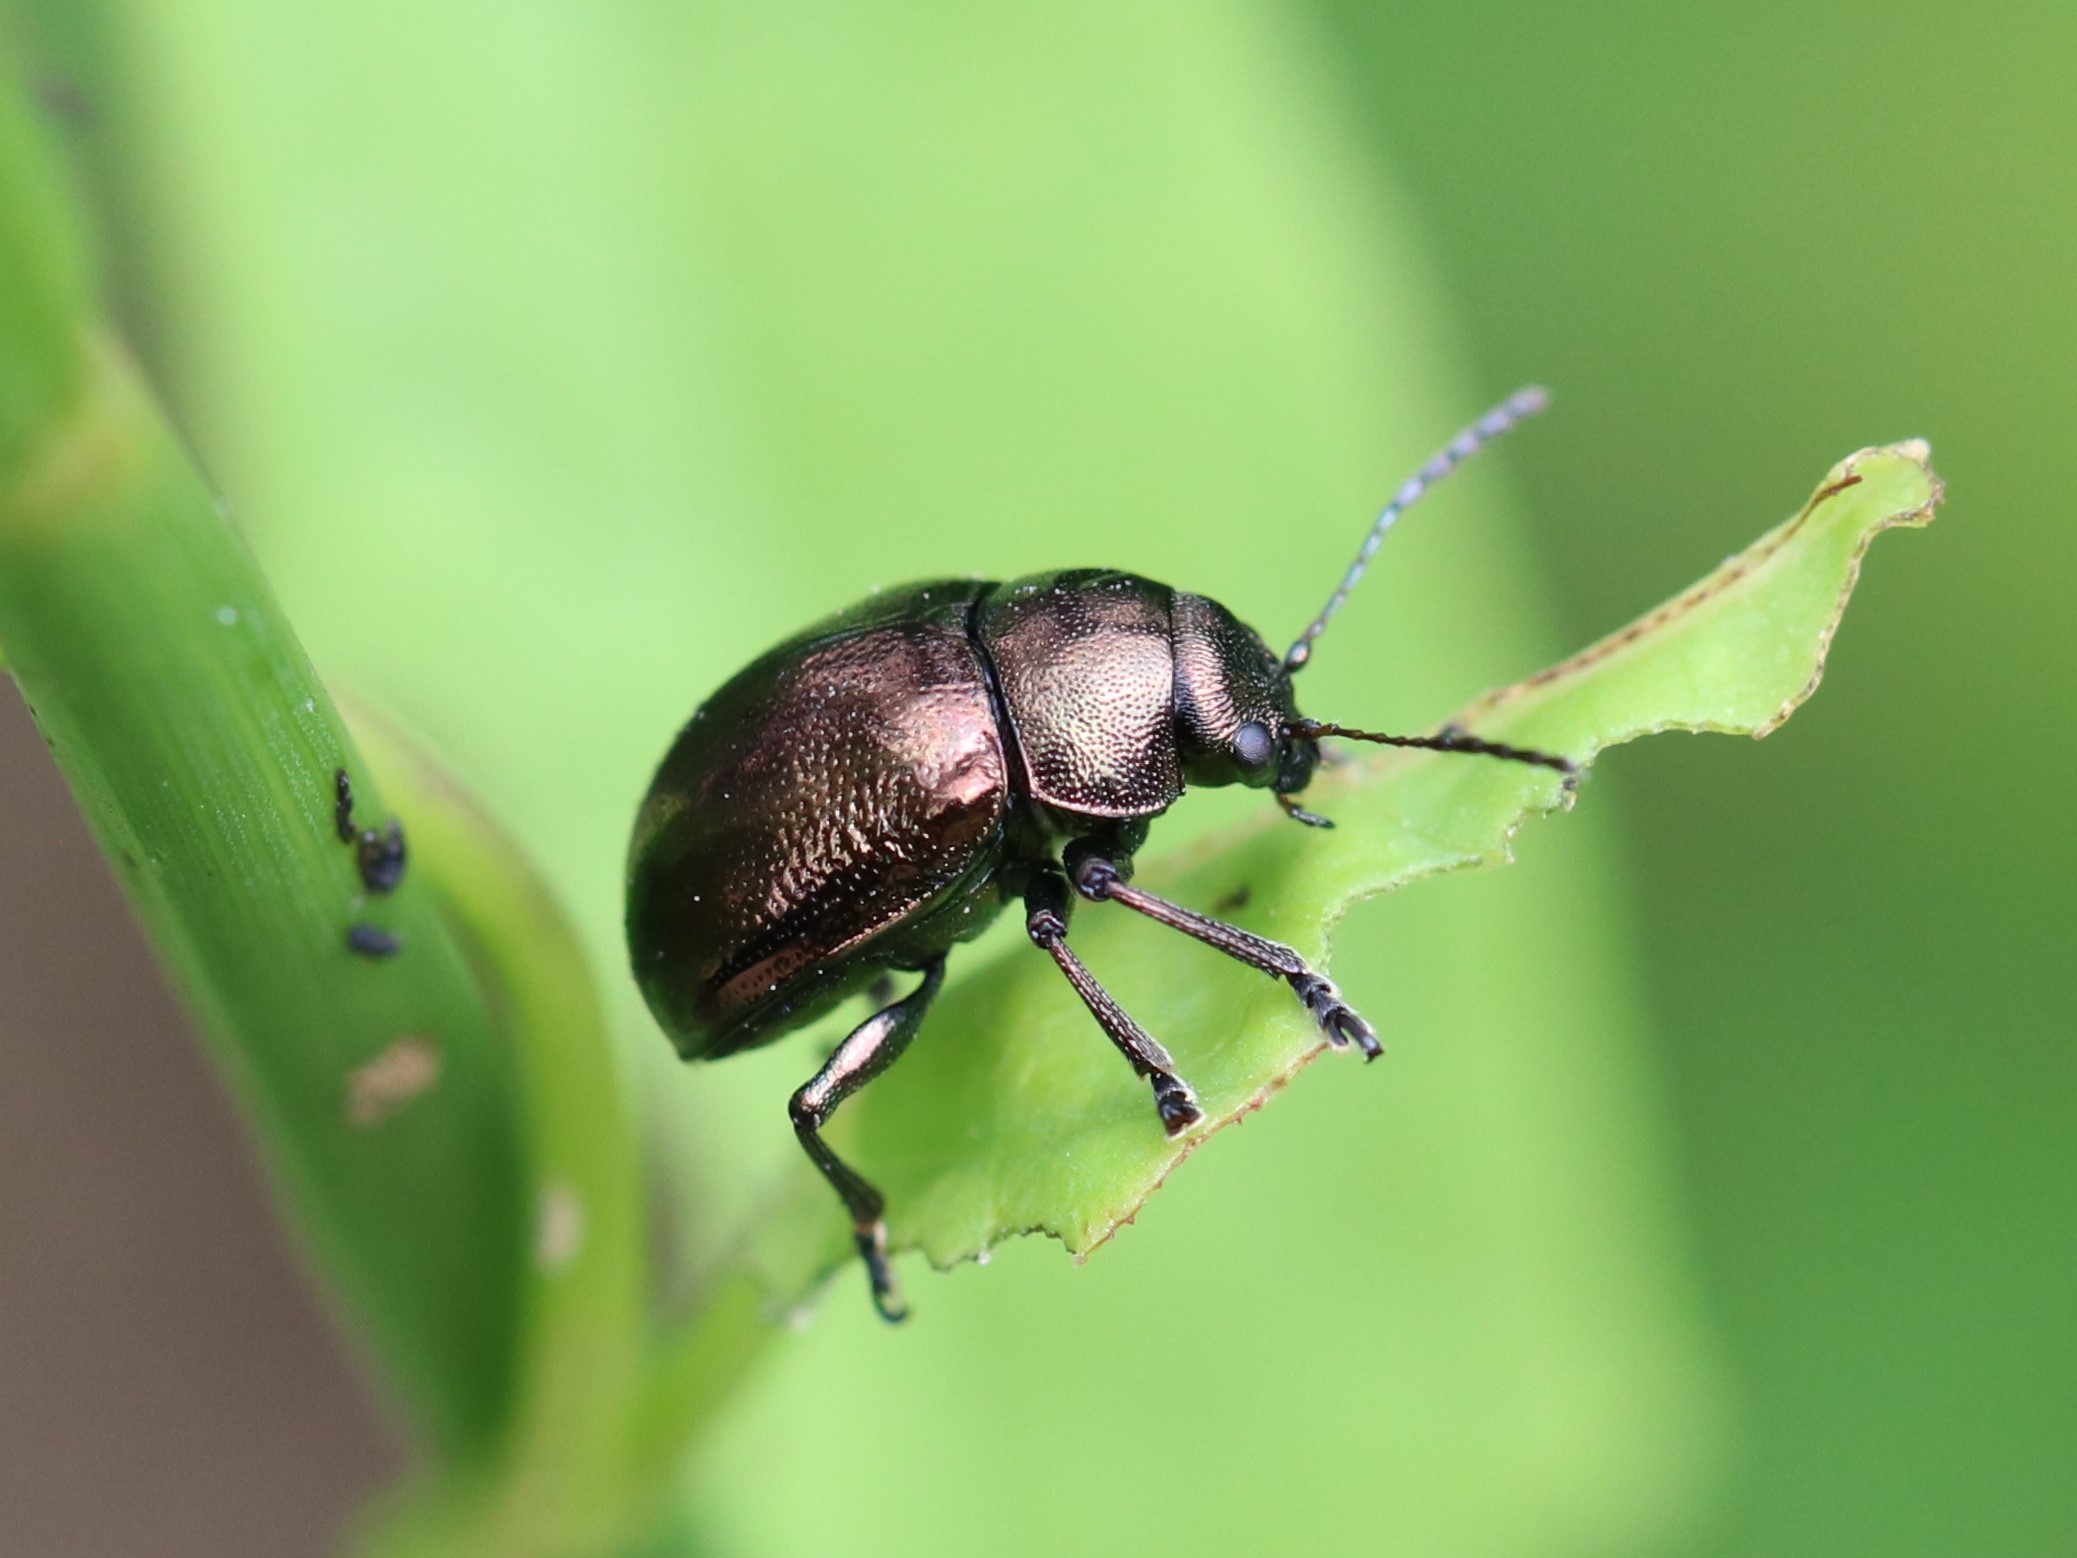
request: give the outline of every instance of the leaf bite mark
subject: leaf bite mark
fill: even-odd
[[[1930,466],[1930,445],[1921,438],[1864,449],[1840,462],[1837,475],[1823,483],[1795,516],[1695,585],[1621,629],[1572,656],[1473,703],[1462,718],[1471,719],[1575,677],[1660,632],[1725,593],[1771,561],[1795,541],[1822,506],[1864,482],[1861,468],[1870,460],[1890,455],[1917,465],[1928,481],[1928,498],[1861,527],[1835,606],[1816,638],[1813,672],[1803,687],[1772,716],[1749,731],[1755,739],[1763,738],[1782,724],[1819,686],[1833,637],[1859,577],[1862,560],[1875,537],[1890,528],[1923,526],[1944,498],[1944,484]]]
[[[1861,531],[1848,565],[1834,609],[1818,635],[1812,672],[1804,686],[1784,703],[1775,715],[1752,731],[1754,739],[1761,739],[1780,727],[1816,690],[1821,682],[1833,641],[1847,605],[1858,584],[1864,559],[1875,538],[1888,528],[1917,528],[1929,524],[1945,496],[1945,483],[1930,466],[1931,448],[1925,439],[1914,439],[1884,448],[1865,451],[1845,462],[1849,466],[1866,455],[1892,453],[1919,466],[1928,481],[1928,493],[1923,503],[1889,514]]]
[[[1064,1236],[1045,1228],[1034,1230],[1059,1238],[1078,1264],[1116,1237],[1123,1227],[1132,1225],[1154,1194],[1163,1188],[1172,1174],[1205,1143],[1224,1129],[1245,1123],[1247,1117],[1265,1108],[1269,1101],[1288,1086],[1301,1072],[1335,1047],[1322,1039],[1295,1057],[1286,1067],[1266,1079],[1242,1102],[1218,1118],[1195,1128],[1178,1142],[1178,1151],[1143,1190],[1095,1233],[1086,1246],[1078,1249]],[[972,1258],[984,1263],[985,1249]]]
[[[1848,474],[1821,487],[1792,520],[1678,596],[1576,654],[1494,694],[1472,706],[1475,711],[1491,709],[1581,673],[1610,658],[1691,613],[1737,584],[1787,546],[1809,517],[1823,502],[1862,482],[1860,475]]]
[[[437,1084],[441,1064],[439,1050],[431,1039],[406,1035],[394,1041],[368,1063],[348,1074],[345,1113],[348,1123],[365,1129],[387,1120]]]

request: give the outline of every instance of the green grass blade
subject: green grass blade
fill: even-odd
[[[1084,905],[1072,928],[1076,947],[1097,972],[1129,967],[1135,990],[1155,993],[1136,1013],[1172,1050],[1206,1106],[1208,1121],[1175,1143],[1164,1139],[1145,1089],[1116,1056],[1048,961],[1019,945],[949,991],[910,1056],[839,1116],[842,1147],[887,1193],[893,1244],[949,1266],[1017,1232],[1046,1231],[1079,1255],[1106,1241],[1210,1134],[1259,1107],[1325,1048],[1286,988],[1113,906]],[[1664,729],[1767,734],[1812,693],[1866,547],[1883,528],[1926,523],[1941,493],[1922,443],[1864,451],[1841,463],[1797,516],[1685,593],[1594,647],[1468,709],[1457,721],[1484,736],[1590,758],[1604,747]],[[1354,901],[1451,869],[1504,861],[1522,819],[1561,804],[1560,778],[1548,770],[1461,756],[1395,752],[1353,760],[1323,776],[1306,799],[1339,824],[1331,834],[1291,826],[1264,804],[1264,817],[1149,865],[1139,880],[1190,905],[1209,907],[1247,897],[1230,918],[1324,961],[1332,925]],[[757,1236],[754,1256],[778,1301],[794,1302],[849,1252],[848,1231],[826,1187],[804,1166],[793,1183],[791,1210]]]
[[[393,897],[370,898],[334,825],[334,769],[352,774],[368,822],[388,815],[323,688],[247,552],[157,415],[126,359],[96,336],[73,265],[78,251],[31,132],[0,103],[0,492],[0,645],[97,838],[257,1128],[295,1222],[432,1444],[454,1458],[482,1451],[505,1414],[526,1219],[514,1126],[514,1070],[475,983],[425,886],[409,876]],[[349,924],[375,924],[401,940],[401,955],[377,962],[347,950]]]
[[[765,1330],[739,1302],[652,1368],[639,1134],[582,948],[525,856],[440,767],[389,724],[361,712],[350,735],[241,540],[168,432],[130,362],[94,325],[67,211],[27,125],[0,114],[0,217],[22,239],[0,253],[0,646],[107,855],[251,1117],[293,1223],[376,1351],[435,1455],[419,1482],[366,1530],[381,1551],[506,1554],[608,1550],[664,1511],[688,1426],[706,1418]],[[335,773],[350,774],[361,826],[403,817],[412,863],[395,893],[371,894],[337,825]],[[385,930],[400,950],[379,960],[348,949],[349,925]]]

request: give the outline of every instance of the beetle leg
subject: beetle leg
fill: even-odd
[[[1369,1061],[1383,1053],[1373,1027],[1341,999],[1336,986],[1315,971],[1291,948],[1181,906],[1129,884],[1121,868],[1087,840],[1069,846],[1065,857],[1076,891],[1093,901],[1116,901],[1270,975],[1287,980],[1335,1048],[1354,1042]]]
[[[874,1305],[884,1319],[894,1323],[906,1318],[888,1259],[883,1197],[877,1189],[835,1155],[819,1133],[844,1100],[887,1069],[908,1046],[943,981],[944,959],[941,955],[924,968],[922,982],[910,995],[883,1008],[849,1033],[814,1078],[795,1092],[789,1103],[789,1114],[802,1148],[841,1198],[853,1218],[857,1247],[868,1271]]]
[[[1032,941],[1052,957],[1104,1030],[1139,1075],[1149,1080],[1162,1122],[1169,1137],[1178,1135],[1204,1118],[1193,1090],[1175,1074],[1173,1057],[1123,1010],[1067,945],[1067,926],[1072,898],[1065,872],[1050,864],[1035,874],[1026,892],[1027,929]]]
[[[1277,795],[1276,800],[1286,815],[1297,822],[1314,828],[1331,829],[1335,826],[1332,820],[1305,808],[1292,795]]]

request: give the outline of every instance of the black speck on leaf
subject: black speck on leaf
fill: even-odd
[[[403,878],[407,862],[406,848],[401,825],[393,819],[384,830],[365,829],[358,835],[357,862],[362,881],[370,892],[380,894],[392,892]]]
[[[354,795],[350,778],[346,770],[341,768],[335,771],[334,782],[335,799],[334,816],[336,830],[341,841],[349,844],[355,842],[356,832],[353,822]]]
[[[348,928],[346,939],[349,950],[359,955],[373,959],[381,959],[391,957],[400,951],[402,943],[394,934],[371,925],[355,924]]]

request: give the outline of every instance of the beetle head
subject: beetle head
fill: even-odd
[[[1431,737],[1406,737],[1356,730],[1303,719],[1296,711],[1291,678],[1310,661],[1316,641],[1362,577],[1383,538],[1404,511],[1465,460],[1548,405],[1547,393],[1534,385],[1517,392],[1459,434],[1401,487],[1370,527],[1351,566],[1319,614],[1283,656],[1274,656],[1260,636],[1215,601],[1178,592],[1172,597],[1175,739],[1185,783],[1208,786],[1238,783],[1272,790],[1288,816],[1313,826],[1332,824],[1295,803],[1320,761],[1319,737],[1334,735],[1392,746],[1484,754],[1557,769],[1569,785],[1577,779],[1577,766],[1562,756],[1488,742],[1455,730]]]
[[[1308,784],[1320,753],[1316,741],[1291,731],[1297,717],[1290,674],[1262,637],[1214,600],[1178,592],[1172,599],[1176,743],[1185,783],[1206,787],[1236,784],[1271,789],[1280,796],[1296,793]]]

